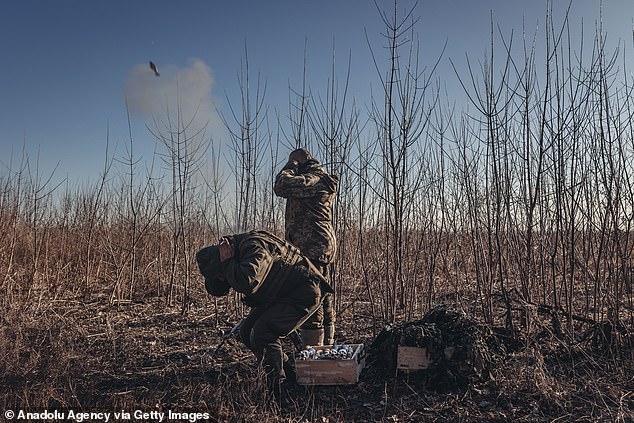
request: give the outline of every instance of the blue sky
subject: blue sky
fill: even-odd
[[[192,82],[185,95],[202,96],[203,112],[211,114],[215,108],[227,112],[227,98],[237,102],[239,85],[237,79],[246,44],[253,78],[258,72],[267,85],[266,101],[272,114],[288,115],[289,86],[301,87],[304,51],[307,45],[307,82],[314,92],[323,89],[330,75],[334,42],[338,73],[343,78],[348,54],[352,53],[350,92],[362,109],[366,108],[371,87],[376,91],[378,82],[366,38],[380,56],[384,29],[374,2],[370,0],[173,1],[3,0],[0,5],[0,174],[5,173],[11,154],[18,160],[24,144],[32,162],[39,151],[41,171],[48,171],[57,165],[56,178],[74,182],[97,177],[103,159],[107,132],[116,155],[123,156],[129,135],[124,99],[126,94],[137,99],[131,106],[133,137],[142,155],[151,155],[153,141],[145,126],[156,109],[144,108],[144,101],[153,104],[169,93],[167,82],[189,77]],[[475,60],[482,58],[490,43],[490,14],[503,33],[522,33],[522,24],[530,34],[544,22],[547,0],[439,0],[419,2],[416,14],[421,18],[417,27],[422,43],[423,62],[433,63],[446,40],[447,48],[437,75],[452,93],[458,93],[457,81],[449,64],[449,58],[464,66],[466,53]],[[602,4],[604,28],[611,46],[621,42],[627,52],[632,50],[632,21],[634,17],[634,0],[604,0]],[[600,0],[574,0],[571,17],[573,28],[578,29],[583,19],[586,34],[593,35],[601,4]],[[561,16],[569,1],[554,1],[555,16]],[[210,128],[210,135],[222,141],[223,131],[218,123]],[[161,77],[155,79],[147,65],[150,59],[158,65]],[[390,11],[393,2],[376,0],[381,8]],[[411,0],[398,3],[405,9],[413,4]]]

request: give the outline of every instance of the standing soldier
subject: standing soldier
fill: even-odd
[[[290,153],[288,162],[275,178],[274,191],[276,195],[287,199],[285,215],[285,238],[300,249],[314,264],[327,279],[329,279],[329,265],[333,261],[336,250],[336,239],[332,222],[332,211],[338,183],[338,177],[327,173],[306,149],[300,148]],[[333,294],[325,296],[322,310],[304,324],[300,330],[303,341],[306,345],[334,344],[335,320]],[[318,322],[323,312],[323,326]]]

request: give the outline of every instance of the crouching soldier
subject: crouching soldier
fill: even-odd
[[[231,288],[243,295],[242,301],[251,309],[239,329],[240,338],[262,363],[267,377],[267,386],[275,392],[286,377],[283,364],[289,359],[282,350],[281,339],[298,328],[319,309],[325,295],[333,292],[323,276],[307,258],[293,245],[265,231],[253,231],[251,232],[222,237],[219,243],[202,249],[196,255],[199,270],[205,278],[205,286],[208,293],[215,296],[225,296]]]

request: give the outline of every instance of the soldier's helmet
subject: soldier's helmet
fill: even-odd
[[[205,277],[205,287],[208,293],[215,296],[225,296],[229,291],[229,284],[224,280],[219,277],[222,271],[219,252],[217,244],[199,250],[196,255],[196,259],[200,272]]]

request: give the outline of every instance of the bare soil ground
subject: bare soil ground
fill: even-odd
[[[209,354],[221,337],[221,329],[228,329],[236,321],[223,312],[215,313],[212,300],[200,293],[184,315],[179,307],[168,307],[157,299],[108,305],[107,297],[91,302],[76,300],[56,301],[10,310],[0,319],[2,335],[0,339],[0,405],[3,410],[26,410],[145,411],[208,412],[212,421],[372,422],[377,421],[607,421],[634,422],[634,360],[631,348],[611,356],[593,350],[587,342],[570,343],[559,339],[544,320],[538,335],[518,346],[493,373],[493,379],[474,384],[459,392],[437,392],[425,384],[419,374],[385,374],[385,370],[369,364],[357,385],[334,387],[294,387],[282,408],[267,395],[252,354],[234,340],[229,340],[216,356]],[[378,329],[363,312],[342,313],[338,334],[340,342],[370,344]]]

